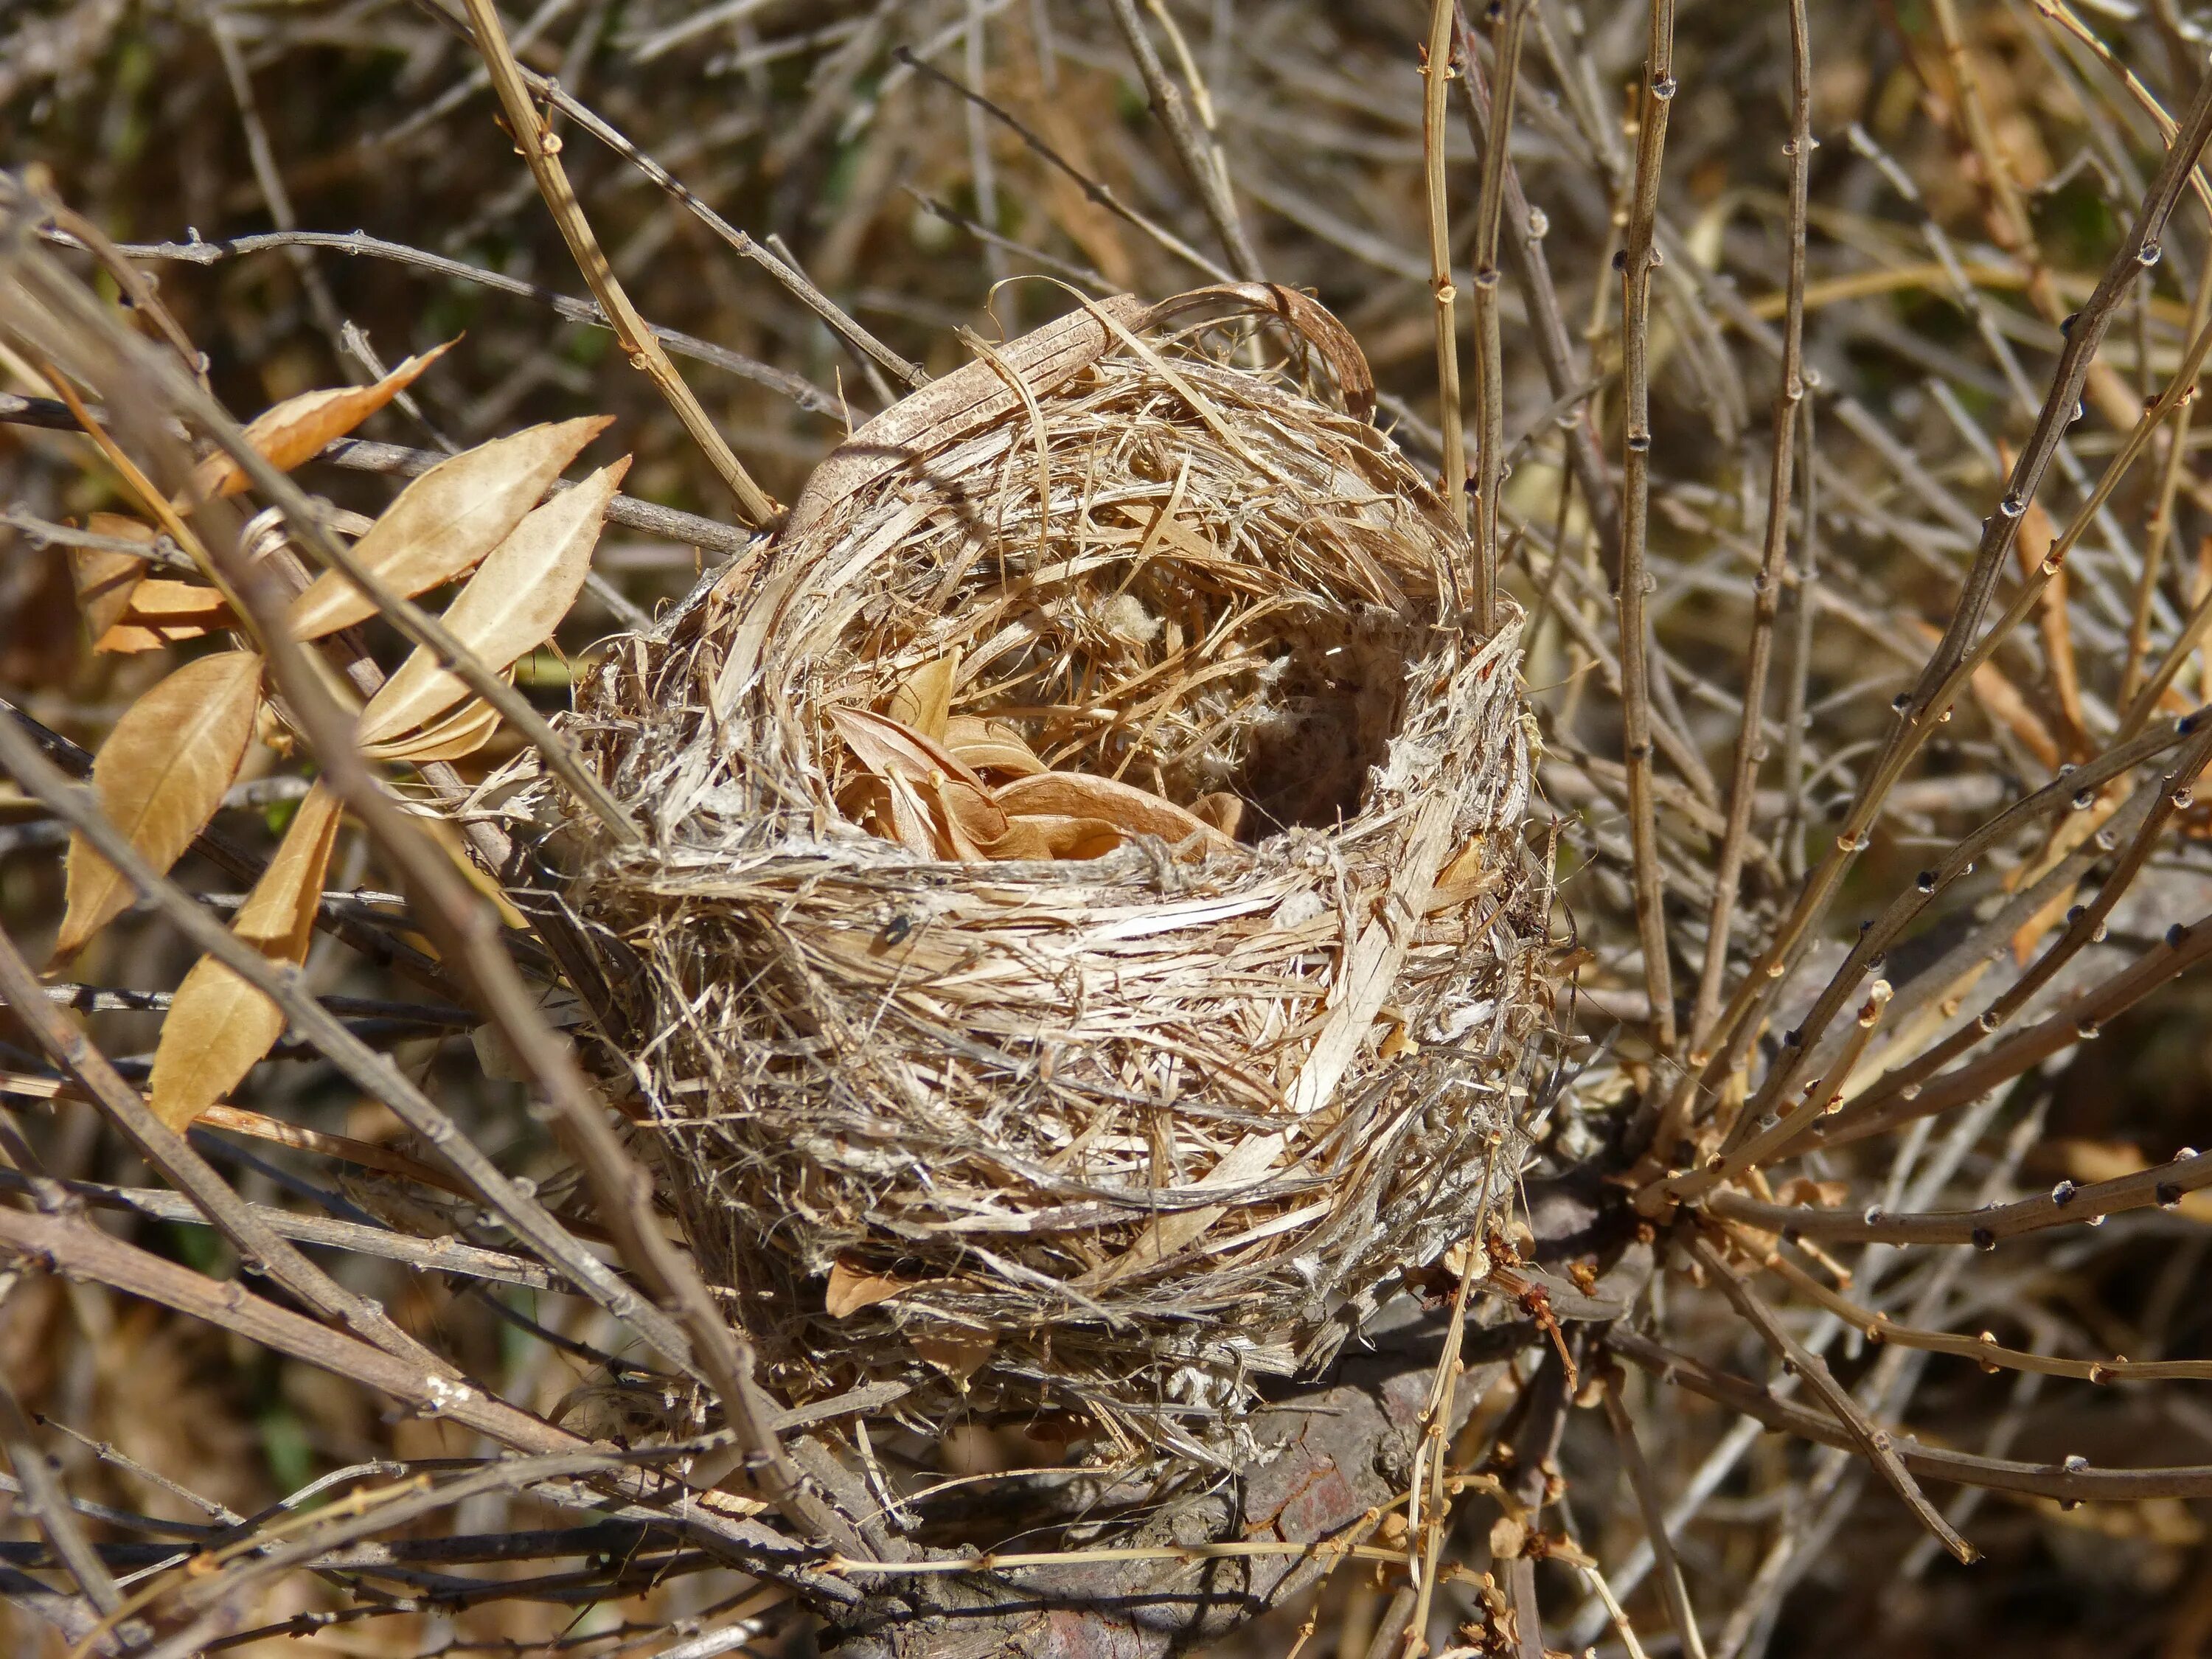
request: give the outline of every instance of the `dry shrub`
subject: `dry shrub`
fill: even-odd
[[[574,730],[649,835],[624,848],[573,823],[569,898],[592,928],[631,1028],[641,1109],[690,1239],[794,1402],[895,1379],[908,1420],[936,1426],[962,1411],[1050,1413],[1115,1451],[1219,1457],[1255,1380],[1324,1359],[1395,1277],[1461,1239],[1519,1164],[1525,1093],[1546,1047],[1552,998],[1549,863],[1526,842],[1534,744],[1522,697],[1518,612],[1486,640],[1454,625],[1455,562],[1468,556],[1433,489],[1369,422],[1372,383],[1350,337],[1309,298],[1243,284],[1143,307],[1126,299],[1083,309],[939,381],[860,431],[816,472],[780,538],[604,662],[583,691]]]

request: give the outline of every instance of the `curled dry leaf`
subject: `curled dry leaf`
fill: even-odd
[[[460,708],[424,727],[383,743],[362,744],[362,753],[371,759],[421,764],[463,757],[483,748],[499,726],[499,710],[479,699],[471,699]]]
[[[446,628],[492,672],[501,671],[550,638],[583,586],[608,508],[630,464],[627,456],[534,508],[493,549],[443,616]],[[418,647],[370,701],[362,717],[359,741],[371,745],[413,731],[468,696],[466,684],[426,647]]]
[[[899,775],[914,781],[927,781],[934,775],[963,783],[980,793],[989,793],[983,780],[935,739],[895,717],[863,709],[840,708],[830,709],[830,718],[860,764],[880,775]]]
[[[1014,777],[1033,775],[1048,769],[1012,726],[968,714],[950,716],[942,740],[949,753],[979,774],[1004,773]]]
[[[282,1036],[286,1020],[276,1005],[224,964],[204,956],[187,974],[164,1021],[149,1079],[151,1108],[170,1127],[181,1131],[238,1084]],[[305,960],[341,815],[336,795],[319,782],[303,799],[274,858],[234,919],[234,932],[272,959],[298,964]]]
[[[198,583],[151,578],[140,580],[131,591],[120,621],[106,630],[97,642],[97,649],[114,653],[133,652],[202,637],[210,633],[240,627],[239,620],[220,592]]]
[[[1202,849],[1229,848],[1243,804],[1231,793],[1207,796],[1194,812],[1127,783],[1089,775],[1048,771],[1019,736],[992,721],[941,713],[951,687],[949,670],[939,684],[932,665],[896,693],[892,707],[940,721],[945,736],[942,743],[894,714],[835,708],[830,716],[865,774],[839,796],[848,816],[919,854],[971,862],[1095,858],[1111,851],[1130,834],[1154,835],[1178,847],[1195,842]],[[979,767],[1015,775],[995,788],[983,778]]]
[[[984,849],[1006,832],[1007,820],[981,777],[937,742],[896,719],[866,710],[837,708],[830,716],[854,755],[882,787],[882,800],[865,788],[860,793],[867,804],[887,807],[893,838],[921,854],[981,861],[989,855]]]
[[[1057,815],[1103,820],[1127,834],[1152,835],[1178,847],[1196,838],[1200,849],[1225,849],[1235,844],[1220,829],[1163,798],[1119,781],[1075,774],[1050,772],[1009,782],[997,792],[998,804],[1011,816]]]
[[[149,648],[161,641],[147,635],[144,644],[110,645],[104,642],[128,607],[131,592],[143,578],[149,564],[145,559],[114,549],[70,548],[68,558],[75,592],[90,637],[101,650],[135,650]],[[150,525],[128,516],[106,513],[90,514],[86,528],[93,534],[113,539],[152,544],[157,534]]]
[[[289,471],[321,451],[326,445],[349,433],[404,389],[457,342],[450,340],[422,354],[410,356],[371,386],[311,391],[282,401],[255,418],[243,431],[252,447],[280,470]],[[249,482],[242,467],[228,452],[219,451],[205,458],[196,469],[186,504],[244,491]]]
[[[931,1334],[910,1334],[908,1340],[917,1354],[927,1363],[944,1372],[963,1389],[968,1380],[990,1359],[998,1345],[996,1335],[986,1332],[946,1328]]]
[[[957,649],[915,670],[893,694],[886,712],[891,719],[910,727],[933,742],[943,743],[947,739],[952,695],[957,684],[961,653]]]
[[[833,1263],[825,1293],[825,1310],[832,1318],[842,1319],[869,1306],[878,1304],[916,1287],[921,1281],[902,1279],[861,1266],[853,1266],[842,1258]]]
[[[230,652],[201,659],[177,670],[138,700],[121,718],[94,759],[91,781],[101,810],[156,871],[167,872],[210,819],[237,772],[254,726],[263,665],[256,653]],[[65,911],[56,947],[58,954],[70,954],[130,903],[132,891],[122,876],[78,834],[72,834],[67,857]]]
[[[510,533],[583,447],[611,424],[612,416],[590,416],[534,427],[447,459],[409,484],[356,545],[354,555],[399,597],[409,597],[449,580],[473,567]],[[288,619],[296,638],[311,641],[374,615],[376,605],[340,572],[325,570],[294,603]]]
[[[989,847],[989,857],[1000,860],[1086,860],[1103,856],[1118,848],[1124,837],[1119,827],[1103,818],[1051,814],[1009,815],[1007,832]]]

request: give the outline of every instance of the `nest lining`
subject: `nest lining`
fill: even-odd
[[[1444,623],[1448,562],[1466,554],[1432,490],[1365,418],[1365,364],[1331,318],[1303,297],[1249,284],[1154,307],[1109,301],[988,355],[866,426],[818,470],[776,542],[649,635],[624,641],[585,685],[573,730],[651,831],[642,849],[584,842],[568,896],[607,948],[671,1203],[782,1391],[800,1401],[892,1377],[909,1386],[902,1413],[931,1429],[961,1412],[1072,1413],[1121,1449],[1218,1458],[1258,1379],[1325,1358],[1389,1279],[1461,1237],[1517,1164],[1522,1097],[1550,1023],[1549,883],[1523,843],[1534,762],[1518,682],[1518,617],[1478,641]],[[1025,749],[1086,800],[1119,788],[1219,825],[1224,799],[1237,835],[1143,833],[1141,809],[1080,858],[952,858],[872,818],[852,722],[905,715]],[[1320,403],[1294,376],[1323,366],[1349,410]],[[1195,301],[1232,313],[1168,335]],[[1011,801],[1006,773],[973,775]]]

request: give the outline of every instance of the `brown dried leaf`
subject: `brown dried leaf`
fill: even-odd
[[[121,618],[131,592],[149,566],[146,559],[106,549],[70,548],[68,556],[73,586],[91,638],[101,650],[116,648],[99,644]],[[114,514],[95,513],[89,516],[86,528],[94,535],[151,544],[157,534],[152,526],[138,520]],[[148,648],[133,645],[125,649]]]
[[[1191,809],[1193,815],[1233,839],[1241,825],[1245,809],[1245,801],[1233,792],[1217,791],[1209,793],[1193,803]]]
[[[981,778],[937,742],[896,719],[861,709],[832,708],[830,716],[857,760],[887,786],[895,840],[923,854],[981,862],[987,856],[982,848],[1006,833],[1007,819]]]
[[[483,748],[495,732],[501,718],[496,708],[479,699],[471,699],[459,709],[423,728],[385,743],[362,745],[362,753],[371,759],[421,764],[463,757]]]
[[[509,534],[582,448],[612,423],[612,416],[592,416],[534,427],[447,459],[409,484],[356,544],[354,555],[398,596],[409,597],[453,579],[474,566]],[[297,639],[316,639],[374,615],[375,605],[338,571],[325,571],[294,603],[288,620]]]
[[[1018,777],[1033,775],[1048,769],[1017,732],[1008,725],[971,715],[953,715],[948,720],[943,742],[948,752],[978,773],[1001,772]]]
[[[231,652],[201,659],[174,672],[138,700],[118,723],[94,762],[92,782],[101,809],[156,871],[167,872],[211,817],[237,772],[253,729],[264,665],[254,652]],[[70,955],[131,902],[129,883],[79,835],[72,833],[67,860],[65,911],[56,947],[57,954]]]
[[[970,1331],[947,1327],[933,1334],[909,1334],[908,1340],[917,1354],[925,1361],[946,1374],[964,1389],[968,1380],[992,1358],[997,1346],[997,1336],[988,1333]]]
[[[124,620],[152,628],[194,627],[204,631],[239,625],[227,601],[216,589],[201,583],[149,577],[138,583],[130,594]]]
[[[988,858],[998,860],[1085,860],[1103,856],[1121,845],[1125,836],[1119,828],[1102,818],[1044,814],[1009,815],[1007,832],[984,848]]]
[[[832,1265],[825,1296],[825,1310],[832,1318],[842,1319],[863,1309],[887,1301],[914,1287],[915,1282],[851,1266],[841,1258]]]
[[[892,695],[886,713],[890,719],[907,726],[934,743],[944,744],[947,740],[952,694],[957,682],[961,654],[957,648],[911,672]]]
[[[938,742],[895,718],[859,708],[831,708],[829,717],[862,766],[881,776],[902,775],[914,781],[927,781],[934,775],[961,781],[988,795],[989,792],[979,776]]]
[[[926,805],[919,798],[913,785],[902,775],[894,773],[880,779],[887,798],[891,831],[889,837],[923,858],[944,856],[945,852]]]
[[[1176,846],[1195,839],[1201,849],[1226,850],[1236,845],[1219,829],[1159,796],[1118,781],[1073,774],[1053,772],[1012,781],[996,791],[998,803],[1012,817],[1060,816],[1103,820],[1127,833],[1154,835]]]
[[[372,386],[313,391],[283,400],[255,418],[243,430],[251,447],[281,471],[290,471],[356,428],[404,390],[457,342],[450,340],[421,355],[410,356]],[[247,489],[249,481],[242,467],[228,452],[219,451],[206,457],[196,469],[186,502],[233,495]]]
[[[187,974],[165,1019],[149,1081],[152,1109],[172,1128],[181,1131],[234,1087],[281,1037],[286,1020],[276,1005],[223,963],[204,956]],[[272,959],[296,964],[305,960],[341,815],[337,797],[319,783],[304,798],[276,853],[234,921],[234,932]]]
[[[609,506],[631,463],[626,456],[535,508],[490,553],[443,615],[445,627],[489,669],[500,672],[550,638],[584,584]],[[363,710],[358,738],[366,745],[410,731],[469,695],[465,681],[441,665],[434,653],[419,646]]]

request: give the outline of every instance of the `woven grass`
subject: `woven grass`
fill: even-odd
[[[1528,836],[1534,740],[1520,694],[1518,613],[1486,640],[1451,625],[1452,564],[1468,556],[1435,493],[1373,425],[1365,363],[1337,323],[1303,296],[1249,284],[1145,307],[1117,299],[997,349],[878,417],[819,468],[778,538],[645,636],[623,640],[582,687],[573,732],[649,829],[642,848],[582,841],[568,896],[606,951],[670,1203],[785,1395],[798,1401],[890,1378],[909,1388],[899,1412],[933,1428],[964,1412],[1052,1417],[1110,1449],[1218,1459],[1258,1380],[1325,1360],[1395,1276],[1443,1253],[1510,1179],[1552,1009],[1552,891]],[[880,751],[932,732],[968,758],[904,765]]]

